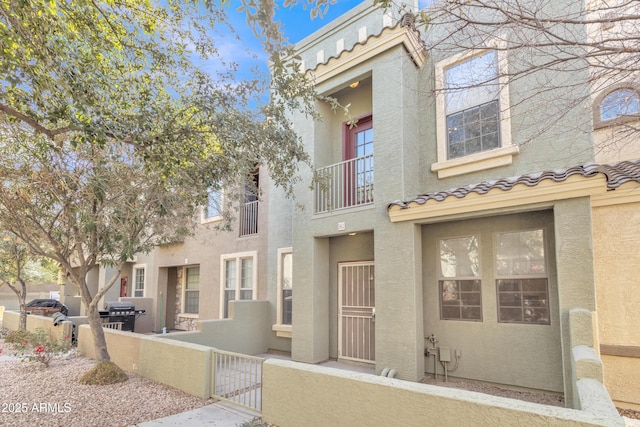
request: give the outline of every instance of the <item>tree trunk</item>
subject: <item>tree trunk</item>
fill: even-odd
[[[26,310],[26,304],[24,299],[21,299],[20,304],[20,312],[19,329],[22,330],[26,330],[27,317]]]
[[[88,310],[88,317],[89,325],[93,335],[94,347],[96,354],[96,359],[101,362],[106,361],[110,361],[110,356],[107,349],[106,339],[98,311],[97,306],[93,304],[87,304]]]

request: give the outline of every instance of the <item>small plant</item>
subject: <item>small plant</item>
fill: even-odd
[[[97,364],[91,369],[83,374],[79,381],[80,383],[90,385],[104,385],[120,383],[128,380],[128,376],[123,370],[114,363],[109,361],[105,361]]]
[[[267,423],[263,423],[261,417],[256,417],[249,421],[245,422],[241,424],[241,427],[276,427],[275,425]]]
[[[5,337],[5,342],[11,344],[23,361],[33,361],[38,362],[48,368],[51,359],[56,355],[65,353],[70,350],[70,341],[67,336],[60,340],[56,340],[43,330],[39,328],[35,332],[23,331],[12,331]]]

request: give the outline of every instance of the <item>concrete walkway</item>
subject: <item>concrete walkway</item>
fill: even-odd
[[[136,425],[140,427],[181,426],[197,427],[204,426],[211,426],[230,427],[241,426],[245,423],[249,424],[253,419],[260,416],[259,413],[220,401],[215,403],[193,410],[154,420],[141,423]]]

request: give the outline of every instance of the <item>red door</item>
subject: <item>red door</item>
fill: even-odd
[[[356,125],[350,128],[345,124],[343,157],[344,163],[345,205],[350,206],[371,203],[373,199],[373,125],[372,116],[368,115],[359,119]]]

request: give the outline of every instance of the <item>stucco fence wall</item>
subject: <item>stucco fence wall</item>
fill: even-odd
[[[124,331],[104,329],[105,337],[111,360],[126,371],[135,373],[202,398],[210,398],[210,386],[212,347],[160,338],[154,335],[145,335]],[[92,358],[96,358],[95,350],[92,333],[88,325],[83,325],[79,328],[78,351],[81,355]]]
[[[282,360],[270,359],[264,362],[263,370],[262,408],[264,421],[282,426],[305,425],[321,425],[344,426],[361,425],[365,419],[367,425],[373,426],[434,424],[440,426],[489,425],[565,426],[625,426],[624,420],[619,415],[602,383],[602,363],[593,349],[593,315],[589,310],[575,309],[569,312],[570,328],[573,394],[575,400],[567,403],[576,409],[553,407],[461,390],[457,390],[340,370]]]
[[[123,331],[104,329],[105,336],[111,360],[126,371],[135,373],[202,398],[209,398],[211,394],[211,380],[213,372],[213,354],[216,349],[252,355],[263,353],[268,350],[268,335],[270,331],[270,303],[266,301],[235,301],[230,304],[230,314],[233,318],[198,322],[198,332],[173,332],[166,334],[145,335]],[[96,358],[92,334],[87,324],[79,328],[78,352],[86,357]]]
[[[267,301],[238,300],[230,302],[229,319],[207,320],[198,322],[198,331],[173,333],[158,335],[158,337],[214,347],[222,350],[250,355],[255,355],[266,353],[269,348],[269,339],[272,334],[270,317],[271,311],[271,303]]]
[[[282,426],[343,426],[348,427],[356,425],[379,426],[392,426],[435,425],[443,427],[450,426],[516,425],[537,426],[625,426],[620,417],[603,418],[583,411],[542,405],[466,391],[364,374],[276,359],[268,359],[263,366],[263,384],[262,399],[263,421]]]
[[[60,325],[54,326],[52,317],[48,317],[36,315],[27,315],[27,331],[34,332],[39,329],[44,330],[52,339],[61,341],[64,340],[71,342],[73,329],[73,323],[70,321],[64,321],[59,324]],[[11,330],[18,330],[20,323],[20,313],[16,311],[5,311],[2,317],[2,327]]]

